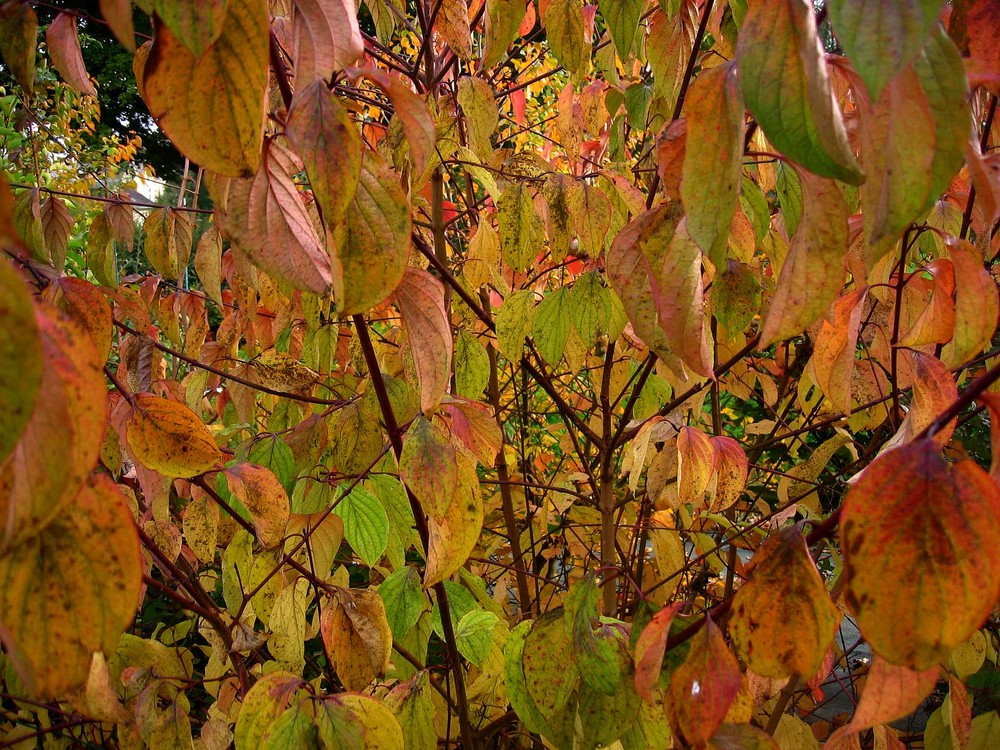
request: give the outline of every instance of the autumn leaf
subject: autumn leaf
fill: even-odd
[[[32,6],[24,3],[13,3],[8,2],[0,6],[0,55],[17,82],[29,96],[34,92],[35,62],[37,44],[37,16]]]
[[[295,0],[292,25],[295,42],[295,70],[297,84],[303,88],[316,81],[328,81],[337,72],[355,63],[363,54],[364,44],[359,25],[355,2],[351,0],[336,0],[332,2],[322,2],[318,0]]]
[[[211,435],[199,418],[183,404],[146,393],[141,393],[134,396],[134,409],[127,423],[126,438],[129,447],[138,461],[148,468],[170,477],[189,478],[203,473],[216,465],[221,458],[221,454]]]
[[[440,282],[427,272],[408,266],[401,282],[395,289],[394,298],[407,329],[409,347],[413,358],[420,394],[421,409],[426,413],[437,407],[448,387],[454,344],[449,319],[445,308],[444,289]]]
[[[260,163],[263,134],[265,97],[268,83],[268,18],[266,4],[260,0],[228,0],[219,37],[199,55],[195,54],[165,25],[159,26],[144,69],[142,95],[158,124],[185,155],[205,168],[223,175],[245,177],[255,174]],[[198,24],[197,31],[203,42],[205,26]]]
[[[682,664],[672,673],[664,704],[673,729],[687,741],[695,745],[704,745],[722,723],[740,687],[740,674],[737,662],[727,646],[720,630],[710,618],[692,641],[690,652]]]
[[[739,76],[747,106],[768,139],[782,154],[817,175],[856,185],[864,182],[864,176],[852,153],[842,116],[835,101],[811,5],[805,0],[780,0],[752,6],[740,31],[737,49]]]
[[[836,633],[840,617],[810,556],[804,539],[798,531],[792,530],[781,535],[765,550],[758,551],[755,555],[750,579],[737,593],[733,603],[733,613],[729,627],[736,648],[753,671],[768,677],[806,676],[816,673]]]
[[[425,512],[436,518],[444,518],[459,490],[457,449],[450,441],[448,433],[433,421],[419,415],[409,427],[404,438],[402,453],[400,457],[400,477],[417,498]]]
[[[383,675],[388,670],[392,643],[392,636],[382,600],[377,592],[368,590],[345,590],[341,589],[322,609],[320,628],[324,643],[338,677],[348,690],[359,691],[367,687],[375,677]]]
[[[81,488],[64,513],[41,532],[0,557],[0,635],[11,661],[31,693],[39,699],[48,699],[82,687],[87,682],[93,652],[115,653],[121,633],[131,622],[139,602],[142,571],[137,533],[123,496],[107,475],[94,475]]]
[[[10,454],[29,421],[40,390],[43,376],[43,352],[31,297],[26,286],[8,262],[0,263],[0,316],[6,323],[0,330],[0,462]]]
[[[660,674],[664,658],[664,653],[672,619],[683,606],[683,603],[674,603],[659,610],[645,626],[639,636],[634,648],[635,672],[635,683],[636,691],[649,705],[656,705],[656,690],[659,685]]]
[[[240,463],[226,468],[225,472],[230,490],[240,501],[250,514],[257,532],[258,539],[263,547],[272,548],[278,545],[284,537],[286,524],[289,518],[289,499],[278,478],[269,469],[249,463]]]
[[[877,653],[893,664],[921,670],[947,658],[951,650],[966,640],[982,623],[1000,591],[1000,555],[988,541],[1000,530],[994,528],[1000,507],[1000,491],[985,472],[968,459],[949,465],[935,442],[923,439],[882,455],[869,466],[847,495],[841,519],[847,581],[847,600],[858,619],[859,625]]]
[[[66,82],[78,92],[88,96],[97,97],[97,91],[87,73],[83,59],[78,36],[77,19],[74,15],[59,12],[46,31],[46,42],[52,63]]]

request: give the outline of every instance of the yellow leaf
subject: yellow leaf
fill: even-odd
[[[242,463],[227,468],[225,472],[232,492],[240,500],[250,513],[260,542],[264,547],[269,549],[276,546],[282,541],[289,516],[289,501],[286,491],[272,471],[254,464]]]
[[[221,459],[221,454],[213,439],[211,434],[195,413],[181,403],[144,393],[134,396],[134,409],[128,420],[126,432],[127,443],[139,463],[168,477],[190,478],[209,470]]]
[[[274,602],[270,612],[268,624],[272,634],[268,641],[268,649],[273,657],[287,670],[300,674],[305,666],[305,655],[306,612],[309,601],[310,584],[306,579],[298,578],[294,585],[285,587],[278,595]]]
[[[336,592],[332,600],[323,607],[320,627],[324,643],[337,676],[348,690],[357,691],[365,689],[375,677],[384,675],[388,668],[392,645],[392,636],[382,599],[376,591],[344,589]]]
[[[114,653],[123,629],[131,623],[139,600],[142,572],[138,539],[130,513],[117,486],[107,475],[93,475],[62,514],[40,533],[0,558],[0,637],[19,675],[34,696],[45,699],[57,697],[86,685],[94,652]]]
[[[248,176],[256,172],[260,159],[268,81],[268,12],[265,0],[229,0],[220,35],[200,56],[196,56],[164,25],[159,25],[142,76],[141,92],[158,124],[182,153],[196,163],[211,171],[230,176]]]
[[[816,673],[835,636],[840,617],[811,558],[803,536],[794,528],[775,540],[774,546],[758,552],[750,581],[739,589],[734,600],[730,631],[735,645],[753,671],[768,677],[810,676]]]
[[[465,563],[479,538],[484,516],[483,506],[479,494],[479,486],[475,468],[475,460],[461,452],[458,457],[458,493],[445,515],[439,518],[428,517],[429,537],[427,555],[427,565],[424,576],[424,586],[429,587],[451,576]]]
[[[5,261],[0,264],[0,320],[4,321],[0,329],[0,462],[9,455],[29,420],[40,389],[43,372],[43,359],[38,327],[30,293],[10,263]]]

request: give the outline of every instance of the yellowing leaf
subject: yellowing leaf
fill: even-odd
[[[426,569],[424,575],[424,586],[429,587],[448,578],[466,562],[479,538],[484,516],[483,504],[479,496],[479,485],[473,458],[460,453],[458,464],[458,493],[446,514],[440,518],[428,517],[429,534]]]
[[[153,6],[157,16],[195,57],[203,54],[221,35],[226,18],[227,0],[209,0],[200,2],[169,0],[153,0]]]
[[[153,268],[165,278],[171,280],[176,280],[186,267],[191,253],[192,231],[193,227],[189,215],[170,208],[164,208],[150,212],[143,225],[145,236],[143,247],[146,256]]]
[[[274,671],[260,677],[253,685],[244,698],[236,723],[234,737],[236,750],[255,750],[260,747],[261,740],[270,724],[280,716],[292,701],[304,694],[305,683],[301,678],[287,672]]]
[[[260,161],[268,80],[268,14],[264,0],[228,0],[220,36],[198,57],[164,25],[159,25],[142,77],[141,92],[158,124],[182,153],[196,163],[216,173],[232,176],[250,176],[256,172]]]
[[[524,272],[535,259],[541,250],[543,241],[543,227],[541,218],[535,210],[528,185],[525,181],[518,181],[503,191],[497,203],[498,213],[498,227],[504,261],[517,272]]]
[[[284,488],[273,472],[263,467],[247,463],[241,463],[229,467],[224,471],[231,491],[249,511],[256,530],[258,539],[264,548],[273,548],[282,541],[289,516],[289,500]]]
[[[491,67],[501,60],[506,53],[510,44],[518,35],[518,28],[524,16],[524,10],[523,3],[519,0],[486,0],[485,43],[482,58],[482,65],[487,68]]]
[[[10,454],[29,421],[40,390],[43,374],[43,353],[31,297],[26,286],[9,262],[3,261],[0,265],[0,318],[4,323],[0,328],[0,462]]]
[[[290,516],[285,531],[285,553],[289,554],[304,539],[304,543],[291,557],[301,565],[323,579],[327,578],[332,570],[344,536],[344,524],[340,517],[323,511],[315,514],[294,514]]]
[[[414,176],[422,175],[434,153],[436,137],[436,130],[433,117],[425,101],[402,79],[373,68],[366,68],[357,72],[367,77],[381,87],[392,103],[395,116],[401,123],[412,158]]]
[[[355,193],[360,177],[362,157],[362,140],[346,109],[321,80],[297,89],[286,123],[286,134],[290,143],[302,159],[325,224],[329,227],[337,227],[343,222]]]
[[[168,477],[189,478],[208,471],[221,459],[221,454],[210,433],[197,415],[181,403],[142,392],[134,397],[134,410],[128,420],[126,431],[126,439],[135,458],[144,466]]]
[[[274,602],[267,621],[272,634],[268,640],[268,649],[277,662],[284,668],[296,673],[301,673],[305,665],[304,658],[307,608],[309,604],[310,583],[306,580],[299,577],[292,586],[287,586],[279,593]]]
[[[708,345],[702,279],[702,253],[689,234],[686,218],[678,226],[663,257],[663,264],[659,269],[653,268],[651,287],[660,327],[670,348],[693,372],[706,377],[713,377],[712,353]]]
[[[1000,295],[995,282],[983,265],[981,254],[967,241],[954,239],[948,241],[948,252],[954,268],[956,278],[962,281],[956,285],[954,313],[955,319],[953,336],[941,352],[941,360],[951,368],[963,364],[989,346],[1000,316]]]
[[[338,747],[344,737],[360,734],[360,747],[364,750],[404,750],[404,737],[399,723],[387,707],[375,699],[367,695],[343,693],[326,697],[319,706],[332,718],[336,715],[339,720],[334,720],[326,724],[320,723],[320,736],[324,747]]]
[[[416,675],[409,680],[396,686],[385,699],[385,703],[394,713],[403,731],[405,746],[408,750],[435,750],[437,746],[437,736],[434,730],[434,707],[432,699],[429,672],[425,670]]]
[[[339,261],[343,271],[343,287],[338,289],[336,273],[334,292],[340,314],[345,315],[364,312],[386,298],[402,280],[409,251],[411,223],[408,198],[401,188],[397,177],[375,153],[366,151],[362,165],[360,179],[339,243]]]
[[[751,578],[736,594],[729,627],[736,648],[743,655],[749,668],[762,675],[775,678],[812,675],[817,672],[835,636],[840,617],[810,556],[804,539],[798,531],[792,530],[778,537],[774,546],[757,553]]]
[[[936,665],[922,671],[916,671],[903,667],[893,665],[876,655],[868,672],[859,702],[850,723],[846,726],[846,730],[857,732],[882,724],[886,724],[913,713],[935,687],[940,673],[940,668]]]
[[[496,317],[497,335],[497,342],[501,352],[508,358],[514,361],[519,361],[523,353],[525,337],[532,331],[536,310],[534,303],[534,294],[529,290],[522,290],[509,295],[505,300]]]
[[[714,497],[710,507],[715,512],[722,512],[738,501],[745,488],[749,469],[748,459],[743,449],[735,439],[725,436],[713,436],[711,440],[715,454],[715,464],[714,468],[715,484]]]
[[[219,305],[222,305],[222,292],[221,288],[222,274],[221,270],[222,262],[222,237],[216,224],[212,224],[203,233],[199,239],[196,251],[194,264],[197,275],[208,297]]]
[[[48,314],[42,306],[37,306],[35,320],[43,357],[40,390],[29,419],[11,453],[0,466],[0,518],[4,519],[0,533],[0,552],[33,534],[56,518],[77,492],[96,464],[105,429],[106,387],[101,369],[101,359],[87,335],[70,321]],[[24,354],[31,360],[31,344],[28,340]],[[21,353],[12,353],[15,363]],[[31,331],[30,324],[25,322],[25,331]],[[13,321],[23,320],[20,314]]]
[[[413,358],[420,393],[421,409],[428,413],[437,407],[449,385],[453,350],[453,340],[449,318],[445,308],[443,284],[426,271],[409,266],[394,293],[394,297],[407,331],[407,339]]]
[[[399,464],[400,478],[419,500],[424,511],[435,518],[443,518],[447,513],[458,491],[458,461],[456,448],[451,442],[446,430],[426,417],[418,416],[409,427],[405,436]]]
[[[335,73],[356,62],[364,53],[364,42],[358,22],[356,3],[352,0],[295,0],[292,27],[295,40],[295,75],[297,88],[304,88],[316,81],[330,81]]]
[[[97,92],[86,71],[79,42],[76,15],[59,12],[46,31],[46,41],[50,57],[55,68],[66,82],[76,91],[87,96],[97,97]]]
[[[763,132],[778,151],[817,175],[857,185],[865,179],[852,153],[841,114],[835,101],[826,65],[825,55],[817,33],[812,4],[806,0],[777,0],[752,5],[740,30],[737,51],[739,75],[747,105]]]
[[[881,455],[864,472],[848,494],[843,507],[841,526],[847,581],[847,600],[873,649],[892,663],[920,670],[946,659],[951,650],[969,638],[981,625],[1000,592],[1000,549],[990,542],[1000,531],[1000,490],[990,477],[969,459],[950,465],[932,440],[921,440]]]
[[[366,688],[375,678],[384,674],[388,668],[392,647],[392,635],[386,616],[384,605],[377,592],[370,590],[340,589],[322,609],[320,628],[324,643],[338,677],[349,691],[360,691]]]
[[[131,516],[119,489],[107,475],[93,475],[62,514],[45,529],[15,549],[0,556],[0,636],[13,665],[33,696],[44,699],[61,696],[86,684],[94,652],[114,653],[123,630],[131,623],[138,603],[142,577],[139,543]]]
[[[553,54],[562,66],[572,73],[576,72],[588,62],[590,57],[590,46],[585,42],[583,23],[583,0],[550,0],[547,4],[542,6],[542,24],[545,29],[548,42]]]
[[[876,100],[890,80],[919,54],[936,22],[944,4],[943,0],[890,0],[860,4],[845,0],[838,0],[829,4],[829,13],[836,35],[859,75],[864,81],[872,100]]]
[[[694,428],[685,426],[679,432],[677,438],[677,471],[678,499],[681,504],[691,504],[696,511],[706,507],[704,496],[709,484],[714,467],[715,449],[708,435]]]
[[[300,169],[291,153],[274,141],[269,141],[265,156],[255,176],[247,179],[218,179],[211,189],[217,204],[216,220],[221,230],[259,267],[273,277],[301,290],[322,294],[328,292],[334,281],[330,258],[308,214],[293,180],[293,175]]]
[[[737,83],[735,64],[724,64],[710,69],[697,77],[691,85],[685,105],[687,138],[680,193],[687,217],[686,225],[690,236],[709,257],[716,267],[721,267],[725,260],[729,231],[739,196],[744,144],[744,110],[743,97]]]
[[[761,347],[800,333],[822,315],[841,290],[845,277],[844,260],[848,245],[848,209],[842,193],[833,180],[819,179],[800,171],[799,176],[804,188],[803,214],[782,268],[773,299],[765,320],[761,337]],[[781,0],[781,4],[799,0]]]
[[[730,651],[717,625],[709,618],[701,630],[692,640],[690,652],[684,662],[672,673],[664,704],[673,729],[688,742],[697,746],[703,746],[720,726],[740,688],[740,670],[735,658]]]
[[[465,0],[443,0],[440,6],[436,26],[437,31],[461,60],[469,61],[472,57],[472,51],[471,34],[469,20],[469,8]]]
[[[835,300],[833,308],[833,320],[821,319],[815,341],[814,353],[811,362],[814,379],[824,394],[842,414],[850,414],[852,409],[851,386],[855,364],[855,353],[867,291],[865,287],[849,293]]]
[[[37,43],[37,16],[33,8],[25,3],[4,3],[0,8],[0,54],[5,64],[20,86],[30,96],[33,92]]]

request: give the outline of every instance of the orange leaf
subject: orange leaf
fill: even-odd
[[[290,512],[289,500],[286,491],[272,471],[261,466],[245,463],[241,463],[228,467],[225,471],[232,493],[239,499],[249,512],[254,524],[260,543],[266,548],[272,548],[278,545],[283,539]]]
[[[1000,295],[995,281],[983,265],[981,254],[970,242],[950,237],[946,244],[956,278],[960,280],[955,289],[954,318],[953,335],[941,352],[941,360],[950,367],[956,367],[966,362],[989,346],[1000,316]]]
[[[804,539],[798,529],[793,527],[755,555],[750,579],[736,594],[729,628],[735,645],[753,671],[768,677],[812,676],[819,669],[836,633],[841,616],[831,599],[810,555]]]
[[[845,499],[841,521],[848,603],[856,614],[862,631],[874,649],[892,663],[922,670],[947,658],[951,650],[969,638],[982,624],[1000,593],[1000,547],[993,543],[1000,533],[1000,490],[991,478],[969,459],[949,465],[935,441],[921,440],[880,455],[862,474]]]
[[[813,357],[811,361],[813,375],[817,384],[836,409],[843,414],[850,414],[852,409],[851,386],[855,364],[857,341],[868,288],[864,287],[838,298],[833,304],[833,320],[822,319],[819,324],[819,331],[816,337]]]
[[[635,672],[634,676],[636,691],[650,705],[656,704],[655,691],[659,684],[659,679],[672,620],[678,611],[684,607],[684,602],[675,602],[659,610],[643,630],[636,642],[634,650]]]
[[[712,620],[708,619],[701,631],[692,639],[690,652],[685,660],[671,675],[665,706],[673,729],[691,745],[702,746],[709,740],[723,722],[727,713],[741,686],[741,675],[737,661],[728,648],[721,632]]]
[[[724,436],[712,436],[711,441],[715,454],[714,472],[716,481],[714,498],[711,504],[711,510],[715,512],[721,512],[732,506],[742,494],[746,484],[749,468],[747,456],[743,449],[735,439]]]
[[[677,467],[678,499],[681,504],[691,504],[696,511],[705,508],[705,495],[714,469],[715,457],[715,448],[708,435],[694,428],[685,426],[680,429],[677,438]]]

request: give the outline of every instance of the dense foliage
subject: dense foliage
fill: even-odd
[[[253,748],[777,748],[981,750],[999,746],[1000,439],[984,437],[1000,416],[995,260],[1000,250],[999,5],[993,0],[828,0],[597,0],[144,0],[103,0],[74,8],[14,0],[0,4],[0,165],[0,590],[0,747]],[[181,181],[158,204],[136,194],[141,142],[126,129],[146,108],[182,159]],[[98,44],[101,75],[89,75],[80,33]]]

